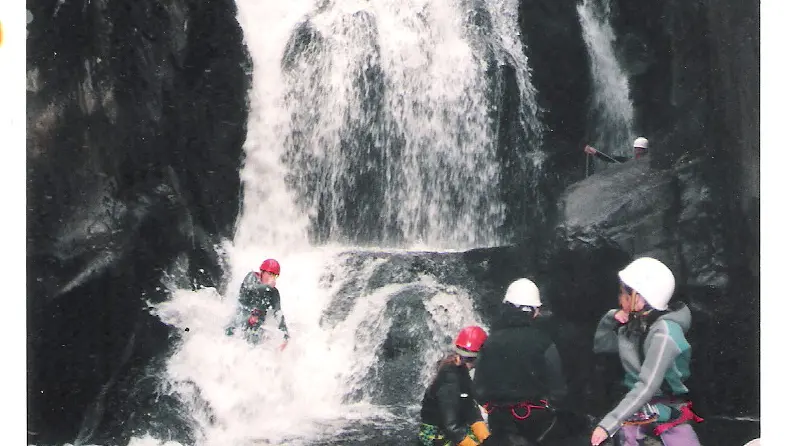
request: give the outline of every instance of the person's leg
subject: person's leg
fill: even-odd
[[[503,437],[509,434],[517,433],[517,428],[514,419],[508,410],[497,410],[499,409],[493,411],[489,414],[487,422],[491,435],[498,434]]]
[[[524,436],[520,425],[509,410],[497,409],[489,414],[487,424],[492,435],[481,444],[489,446],[536,446],[536,443],[527,441]]]
[[[617,435],[619,438],[621,446],[641,446],[645,437],[642,426],[634,425],[624,425],[620,430]]]
[[[526,440],[522,437],[518,435],[514,434],[504,434],[503,431],[500,435],[496,434],[492,435],[480,444],[480,446],[537,446],[537,443],[532,443]]]
[[[555,420],[551,428],[541,437],[541,444],[544,446],[556,446],[579,445],[588,444],[592,431],[596,425],[597,420],[584,415],[562,410],[557,410],[554,412]]]
[[[697,435],[693,428],[690,424],[682,424],[669,429],[661,434],[661,440],[665,446],[701,446]]]

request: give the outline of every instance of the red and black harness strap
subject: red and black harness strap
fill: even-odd
[[[698,423],[705,420],[698,416],[693,410],[693,405],[692,401],[680,397],[660,396],[650,400],[649,405],[662,404],[673,406],[678,413],[676,417],[665,422],[657,423],[658,413],[654,411],[643,410],[635,414],[623,423],[625,425],[637,425],[641,426],[648,425],[653,425],[653,435],[660,436],[663,432],[690,421]]]
[[[681,414],[678,418],[659,424],[654,428],[653,432],[656,436],[660,436],[664,432],[681,424],[691,421],[698,423],[705,420],[693,412],[692,401],[687,401],[684,405],[679,408]]]
[[[533,409],[548,410],[549,406],[547,400],[539,400],[540,404],[537,404],[530,401],[524,401],[513,404],[496,404],[488,402],[483,405],[485,412],[489,415],[495,410],[509,410],[515,419],[522,420],[529,418]]]

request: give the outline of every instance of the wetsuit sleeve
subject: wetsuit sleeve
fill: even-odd
[[[640,409],[644,404],[648,403],[661,386],[663,382],[665,374],[681,351],[671,335],[669,326],[665,322],[655,325],[645,341],[646,351],[646,358],[642,364],[638,380],[613,411],[608,413],[598,424],[611,435],[617,432],[625,420]]]
[[[256,290],[254,285],[256,277],[255,278],[255,273],[251,272],[246,275],[246,276],[242,282],[239,292],[239,297],[238,299],[240,303],[245,306],[250,306],[254,302]]]
[[[612,309],[605,314],[601,319],[596,329],[594,339],[593,351],[596,353],[618,353],[618,343],[616,330],[618,323],[614,317],[618,310],[616,309]]]
[[[287,327],[283,313],[281,309],[280,300],[280,294],[276,294],[276,295],[272,302],[273,312],[274,317],[278,319],[278,327],[283,333],[285,341],[290,338]]]
[[[561,402],[567,397],[567,387],[565,375],[563,374],[561,357],[555,344],[551,344],[546,350],[544,355],[549,388],[549,393],[548,397],[555,402]]]
[[[630,159],[629,157],[623,156],[607,156],[599,151],[595,153],[595,156],[599,159],[606,162],[614,164],[615,163],[622,163]]]
[[[459,419],[461,399],[461,388],[459,380],[454,370],[443,370],[439,378],[438,388],[436,393],[440,416],[440,426],[444,432],[445,437],[449,439],[455,445],[463,440],[466,436],[468,428],[464,421]]]

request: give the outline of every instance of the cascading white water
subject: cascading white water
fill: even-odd
[[[385,261],[374,257],[358,264],[346,261],[363,249],[344,245],[350,226],[373,214],[381,228],[381,249],[400,233],[401,246],[419,245],[438,250],[497,244],[504,211],[497,189],[499,173],[490,110],[498,106],[488,94],[488,57],[515,67],[523,108],[521,122],[527,133],[540,134],[530,70],[517,33],[517,1],[477,2],[490,16],[493,32],[477,32],[466,22],[474,7],[463,2],[419,1],[310,1],[270,2],[238,0],[239,18],[253,63],[246,156],[241,175],[244,186],[243,204],[234,240],[222,249],[229,262],[229,290],[221,297],[213,288],[196,292],[174,289],[171,301],[156,306],[156,315],[184,332],[165,370],[164,391],[178,396],[196,427],[195,434],[199,445],[254,444],[308,444],[341,434],[354,422],[394,419],[393,409],[376,405],[370,390],[379,352],[393,324],[393,307],[411,293],[421,296],[421,338],[420,381],[427,384],[434,365],[460,327],[480,323],[467,292],[425,275],[403,282],[370,285],[370,279]],[[266,257],[278,258],[283,270],[277,284],[292,338],[283,353],[223,334],[234,314],[238,288],[244,276]],[[329,239],[338,244],[321,248],[311,245],[311,227],[324,218]],[[349,196],[370,183],[378,185],[367,203],[350,202]],[[168,435],[151,432],[130,442],[136,446],[160,444]],[[349,308],[338,318],[328,316],[340,302]],[[421,395],[406,395],[400,404],[416,405]]]
[[[504,219],[504,207],[498,195],[499,173],[490,111],[499,105],[489,95],[488,63],[515,65],[522,102],[522,122],[528,133],[539,134],[539,122],[529,70],[517,30],[517,2],[484,2],[496,32],[481,32],[466,24],[476,5],[463,2],[417,1],[328,1],[313,10],[308,2],[289,2],[287,6],[240,0],[240,19],[254,64],[251,117],[243,173],[246,197],[236,241],[304,240],[308,225],[320,218],[327,226],[328,240],[344,241],[352,229],[344,225],[379,226],[380,241],[402,239],[401,245],[460,249],[498,244],[498,229]],[[299,210],[285,202],[299,203]]]
[[[610,0],[583,0],[577,7],[585,43],[588,49],[593,86],[593,96],[590,110],[592,139],[588,142],[606,154],[628,156],[632,155],[631,144],[635,136],[634,127],[634,112],[627,75],[621,66],[615,52],[615,35],[610,22],[611,14]]]

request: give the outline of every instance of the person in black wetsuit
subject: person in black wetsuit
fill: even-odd
[[[275,325],[283,334],[283,342],[280,348],[285,348],[289,335],[284,316],[281,310],[280,295],[275,283],[280,273],[280,264],[274,259],[267,259],[262,263],[258,272],[254,271],[247,274],[241,285],[238,303],[239,307],[238,316],[227,330],[227,335],[233,335],[236,327],[242,327],[244,336],[249,342],[257,343],[269,336]]]
[[[492,434],[486,445],[519,444],[535,445],[550,443],[576,434],[566,427],[568,417],[555,409],[566,405],[567,385],[559,352],[552,338],[534,324],[542,304],[537,286],[529,279],[522,278],[511,283],[507,290],[503,301],[501,317],[494,324],[490,335],[480,351],[473,383],[476,398],[488,414],[488,424]],[[588,425],[583,421],[575,429],[586,432]]]
[[[423,446],[474,446],[479,444],[489,436],[489,430],[484,422],[479,406],[474,399],[469,371],[473,368],[479,350],[488,335],[480,326],[469,326],[460,331],[455,342],[455,351],[439,361],[436,375],[424,394],[420,416],[421,424],[418,443]]]

